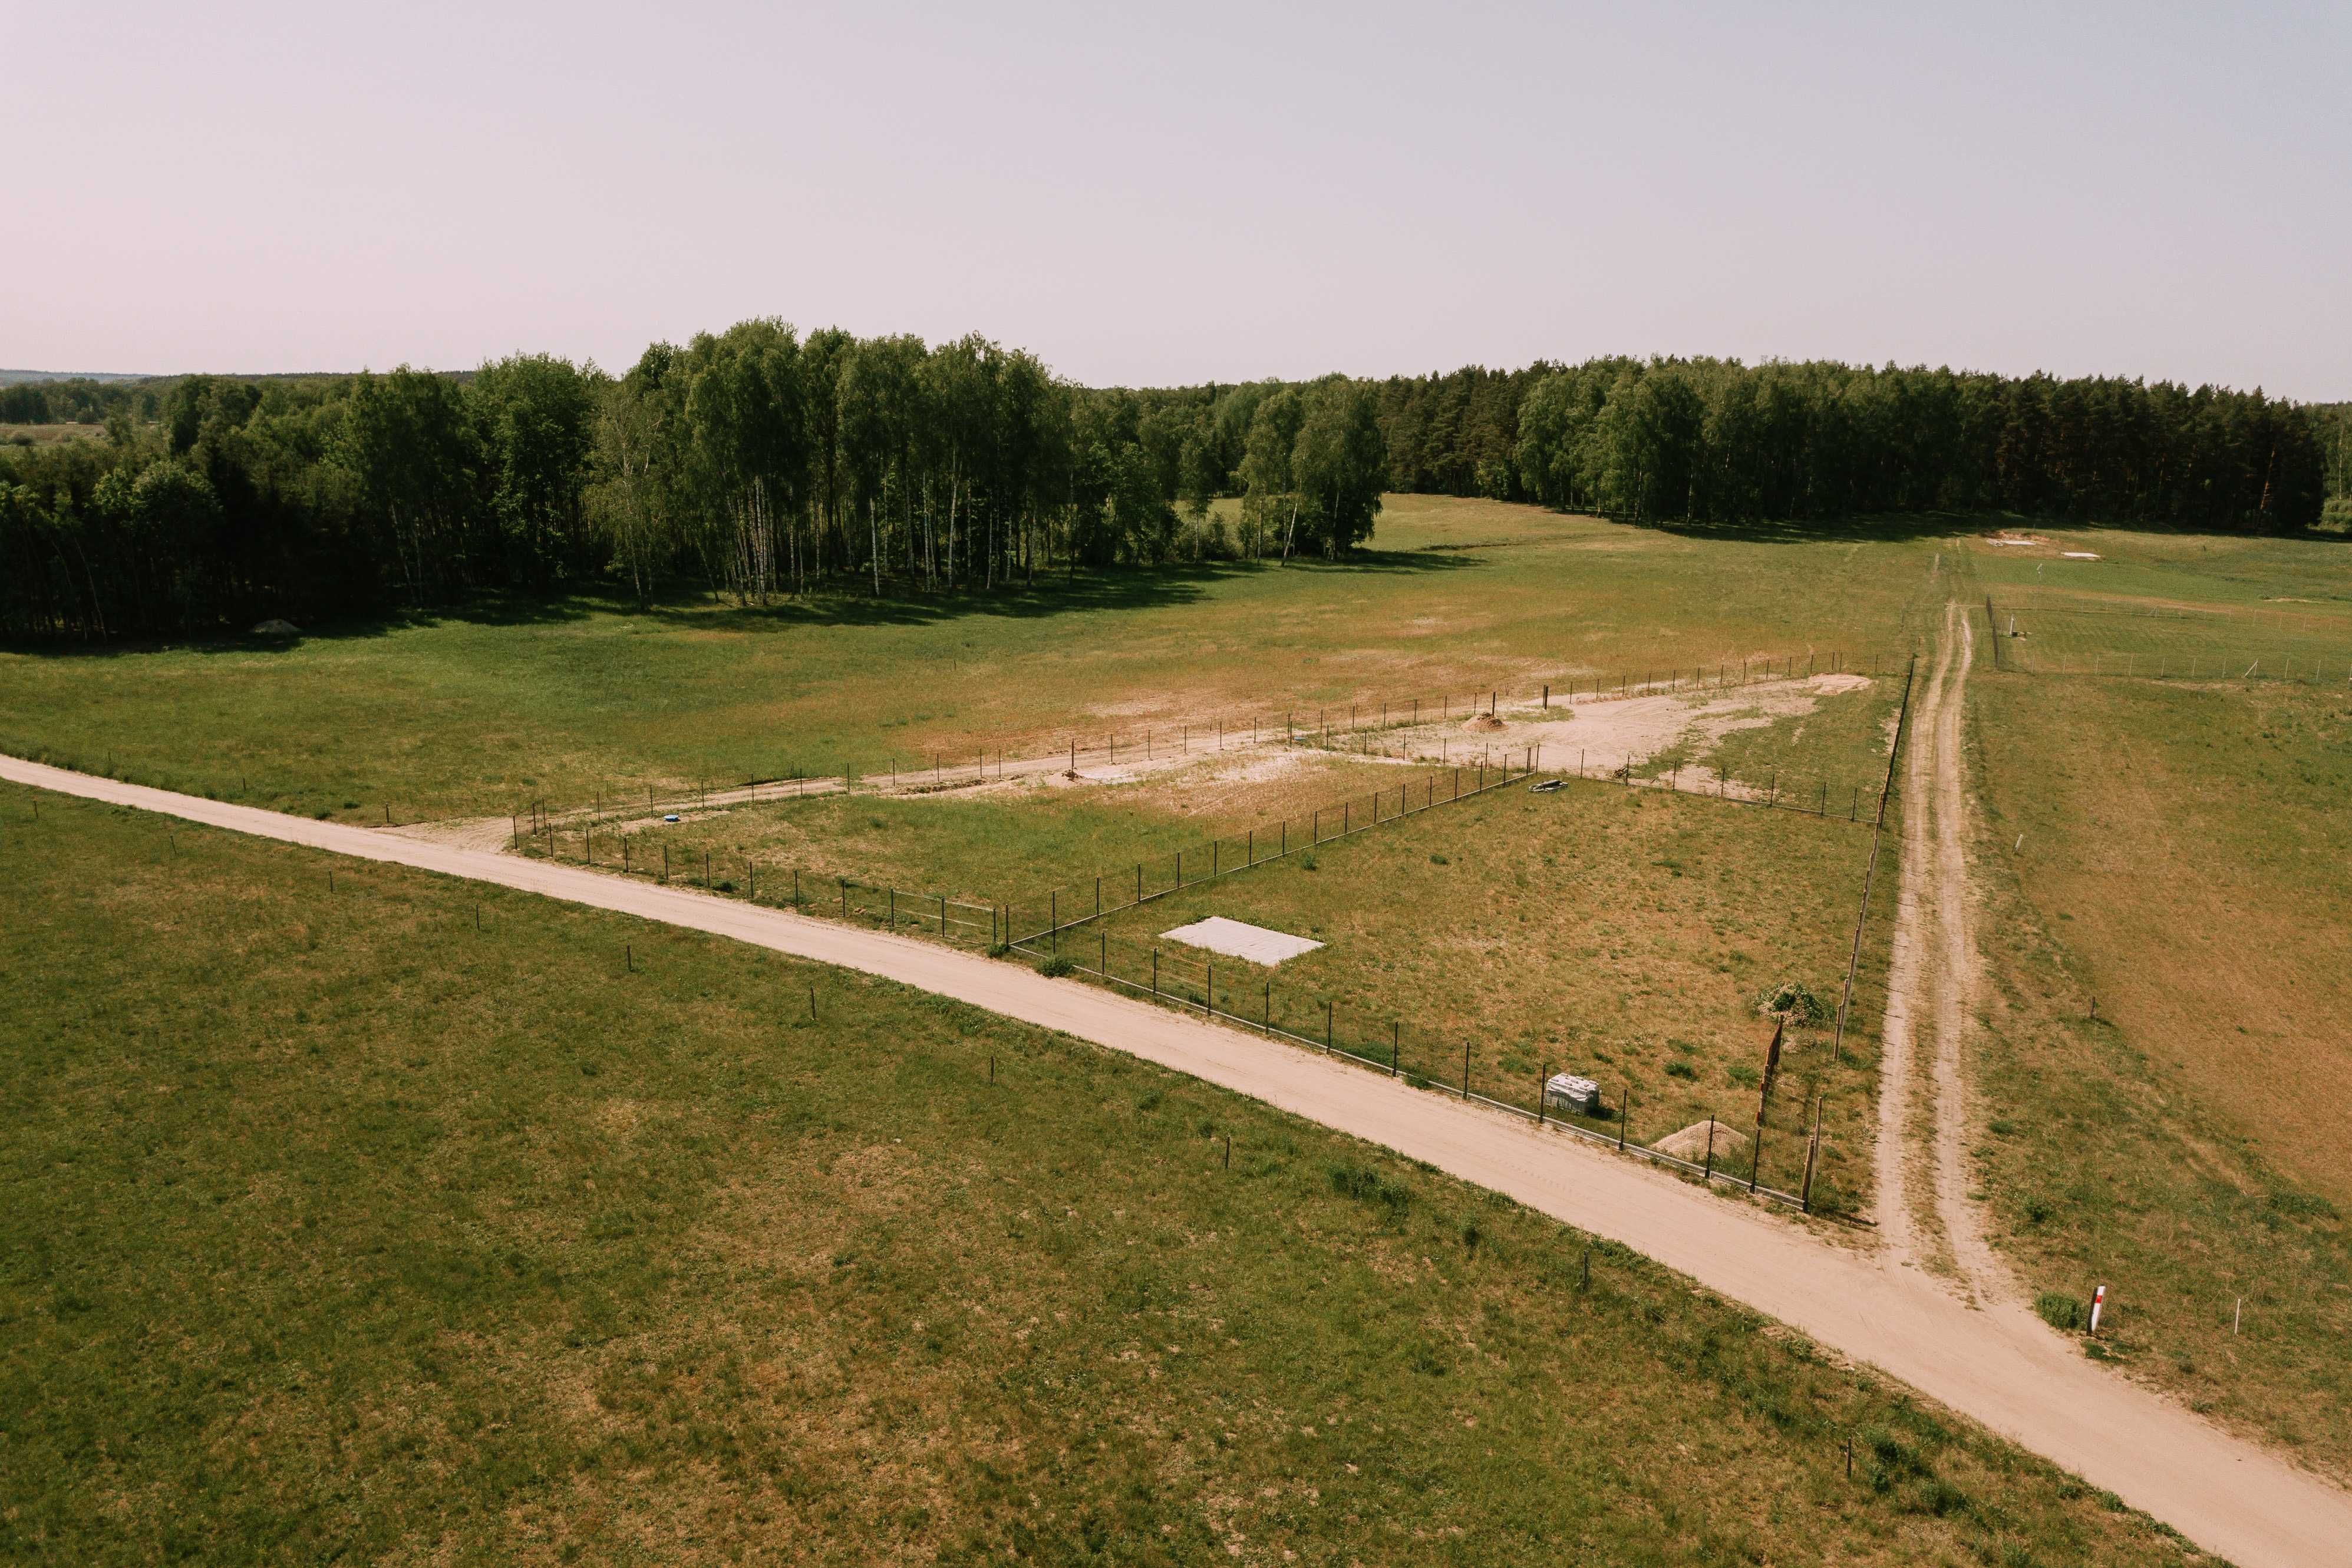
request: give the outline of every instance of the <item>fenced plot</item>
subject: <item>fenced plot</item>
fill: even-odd
[[[1471,1092],[1534,1113],[1539,1080],[1562,1069],[1601,1080],[1612,1108],[1630,1089],[1635,1106],[1634,1141],[1646,1142],[1712,1116],[1745,1134],[1753,1123],[1765,1061],[1757,1002],[1768,985],[1793,980],[1819,1001],[1819,1019],[1787,1040],[1772,1113],[1791,1115],[1809,1093],[1829,1093],[1827,1176],[1838,1193],[1865,1191],[1868,1162],[1852,1158],[1874,1080],[1885,935],[1876,925],[1857,946],[1854,921],[1869,852],[1868,834],[1831,832],[1794,813],[1727,811],[1713,800],[1570,778],[1557,792],[1499,789],[1398,834],[1361,834],[1261,870],[1041,936],[1032,948],[1152,989],[1156,947],[1160,989],[1201,1005],[1210,966],[1160,940],[1167,926],[1214,914],[1326,943],[1273,970],[1217,958],[1215,1008],[1273,1030],[1319,1039],[1328,1008],[1336,1047],[1386,1063],[1402,1049],[1402,1071],[1460,1086],[1466,1051]],[[1768,1121],[1761,1181],[1800,1187],[1803,1142],[1787,1124]],[[1850,958],[1860,967],[1843,1052],[1833,1048],[1835,1010]]]

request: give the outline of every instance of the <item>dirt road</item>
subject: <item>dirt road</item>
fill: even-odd
[[[2,779],[348,855],[506,886],[705,932],[896,980],[1151,1061],[1435,1166],[1580,1228],[1622,1241],[1722,1294],[1790,1324],[1844,1356],[1873,1364],[2170,1524],[2198,1544],[2249,1568],[2352,1561],[2352,1496],[2095,1366],[2013,1303],[1971,1308],[1926,1272],[1816,1241],[1800,1226],[1502,1115],[1146,1003],[929,943],[555,864],[229,805],[0,758]]]
[[[1973,623],[1959,603],[1949,604],[1932,671],[1917,692],[1904,771],[1902,847],[1882,1061],[1876,1166],[1880,1232],[1891,1259],[1951,1275],[1962,1289],[1993,1301],[2017,1295],[1970,1200],[1967,1155],[1969,1112],[1960,1057],[1980,984],[1966,855],[1968,809],[1962,747],[1965,685],[1973,662]]]

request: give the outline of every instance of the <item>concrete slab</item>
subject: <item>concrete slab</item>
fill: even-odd
[[[1322,946],[1323,943],[1219,916],[1213,916],[1162,933],[1164,938],[1272,967]]]

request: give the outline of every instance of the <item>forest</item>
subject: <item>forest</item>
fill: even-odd
[[[1033,355],[971,336],[939,345],[759,320],[648,350],[620,376],[544,354],[511,357],[464,372],[33,382],[0,387],[0,425],[90,425],[85,439],[0,445],[0,637],[21,643],[209,635],[274,617],[303,622],[432,609],[500,591],[546,595],[607,587],[643,602],[688,590],[752,605],[819,587],[878,594],[992,591],[1045,574],[1198,559],[1339,558],[1372,538],[1383,490],[1475,495],[1598,512],[1636,523],[1820,525],[1885,513],[1982,512],[2227,531],[2292,531],[2352,521],[2352,410],[2200,386],[1809,363],[1618,359],[1414,377],[1142,390],[1083,388],[1054,375]]]

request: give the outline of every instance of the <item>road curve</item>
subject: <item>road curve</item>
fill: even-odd
[[[2013,1301],[1970,1308],[1926,1274],[1814,1240],[1801,1226],[1511,1118],[1146,1002],[929,943],[571,867],[217,802],[0,757],[0,779],[338,853],[508,887],[706,933],[884,977],[1150,1061],[1434,1166],[1590,1233],[1619,1240],[1721,1294],[1797,1328],[1837,1354],[1874,1365],[2172,1526],[2199,1546],[2246,1568],[2352,1563],[2352,1495],[2093,1364]]]

